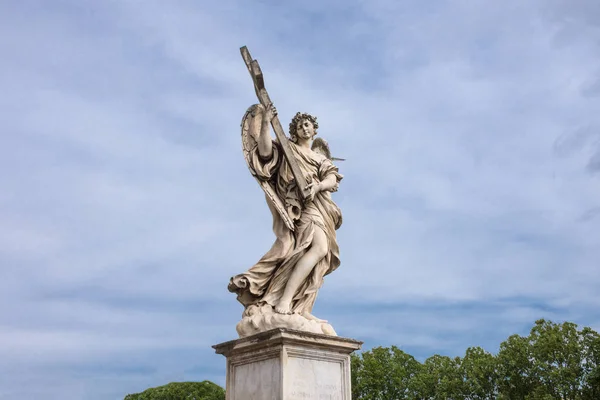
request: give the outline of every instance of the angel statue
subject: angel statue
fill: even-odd
[[[331,192],[336,192],[342,178],[332,160],[327,142],[321,139],[313,141],[318,129],[317,117],[304,113],[296,113],[289,126],[289,148],[306,182],[306,196],[300,196],[288,159],[283,155],[281,142],[271,139],[270,121],[278,114],[276,109],[271,103],[266,107],[258,104],[250,107],[242,119],[242,134],[243,152],[249,168],[266,194],[266,200],[273,216],[273,228],[276,239],[270,250],[253,266],[247,271],[231,278],[228,288],[245,307],[242,319],[237,326],[238,334],[242,337],[275,328],[285,328],[332,335],[337,335],[329,323],[312,315],[313,306],[325,276],[340,266],[339,249],[336,239],[336,231],[342,224],[341,211],[331,198]]]

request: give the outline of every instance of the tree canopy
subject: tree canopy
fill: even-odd
[[[173,382],[166,385],[148,389],[141,393],[127,395],[124,400],[225,400],[225,390],[219,386],[209,381],[203,381],[201,382]]]
[[[501,343],[499,353],[494,355],[479,347],[469,347],[463,358],[434,355],[422,363],[393,345],[389,348],[377,347],[352,357],[352,391],[354,400],[447,400],[451,399],[480,400],[600,400],[600,335],[589,327],[578,330],[577,325],[567,322],[561,324],[541,319],[536,321],[528,336],[513,335]]]

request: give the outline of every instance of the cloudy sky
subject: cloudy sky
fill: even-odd
[[[209,379],[223,385],[226,361],[209,346],[233,339],[242,308],[226,289],[228,278],[249,268],[273,242],[270,215],[260,189],[247,170],[241,151],[239,122],[247,107],[257,101],[238,48],[246,44],[262,65],[268,89],[285,125],[297,110],[315,114],[335,156],[348,159],[338,164],[345,178],[334,197],[345,215],[339,237],[343,265],[325,280],[314,314],[330,320],[340,335],[365,341],[365,348],[395,344],[421,360],[433,354],[462,355],[468,346],[481,346],[493,353],[510,333],[526,333],[537,318],[567,321],[600,329],[600,14],[598,0],[507,0],[500,2],[465,0],[364,0],[283,2],[269,1],[145,1],[19,0],[0,3],[0,399],[113,399],[172,381]]]

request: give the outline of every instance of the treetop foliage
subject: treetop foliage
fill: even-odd
[[[209,381],[203,381],[201,382],[173,382],[163,386],[148,389],[141,393],[127,395],[124,400],[225,400],[225,390],[219,386]]]
[[[496,356],[479,347],[468,348],[464,356],[452,358],[446,356],[434,355],[421,363],[395,346],[389,348],[377,347],[352,357],[352,399],[357,400],[553,400],[600,400],[600,335],[589,327],[578,330],[577,325],[567,322],[560,324],[541,319],[536,321],[528,336],[513,335],[503,342]]]

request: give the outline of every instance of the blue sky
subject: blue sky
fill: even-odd
[[[270,246],[274,238],[263,194],[246,169],[241,150],[239,122],[247,107],[257,101],[238,49],[246,44],[264,69],[266,84],[284,123],[300,110],[318,115],[321,136],[327,139],[345,177],[335,197],[345,216],[339,235],[342,265],[322,287],[314,314],[329,319],[340,335],[365,341],[365,347],[395,344],[422,360],[432,354],[461,355],[469,345],[495,352],[507,335],[526,332],[539,317],[600,328],[600,3],[595,0],[418,1],[370,0],[280,2],[270,1],[22,1],[0,2],[0,187],[0,399],[112,399],[177,380],[224,380],[225,359],[212,353],[211,345],[233,339],[242,308],[226,289],[228,278],[249,268]]]

